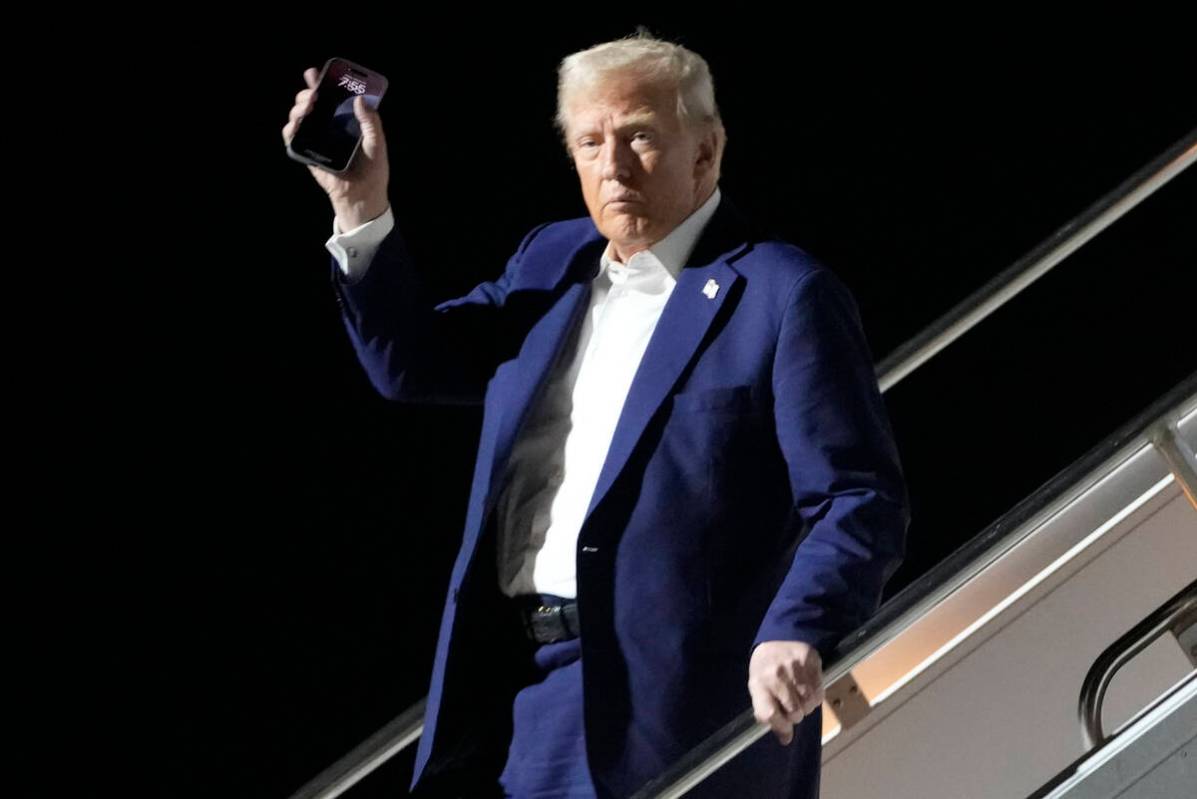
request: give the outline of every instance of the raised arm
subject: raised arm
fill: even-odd
[[[491,374],[511,343],[501,321],[506,291],[526,245],[539,231],[529,233],[499,279],[481,284],[466,296],[434,307],[424,291],[401,235],[393,228],[388,198],[389,165],[382,121],[376,110],[359,97],[354,101],[354,113],[362,133],[362,143],[349,169],[340,175],[312,165],[306,166],[327,197],[333,210],[335,230],[386,232],[381,241],[367,232],[369,247],[333,258],[332,283],[352,344],[371,382],[382,395],[390,399],[419,402],[480,403]],[[297,94],[282,135],[287,144],[314,105],[318,74],[314,67],[303,74],[308,87]]]

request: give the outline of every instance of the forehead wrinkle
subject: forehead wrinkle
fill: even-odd
[[[625,116],[615,126],[617,130],[623,130],[632,127],[654,125],[660,116],[654,110],[650,109],[640,109]]]
[[[583,112],[576,114],[571,125],[574,135],[579,135],[597,129],[603,129],[605,120],[609,117],[615,117],[614,128],[616,132],[622,132],[630,128],[643,127],[657,127],[661,115],[650,106],[642,106],[624,115],[617,111],[612,113],[606,111],[588,115]]]

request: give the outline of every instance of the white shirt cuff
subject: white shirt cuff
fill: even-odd
[[[376,218],[345,232],[341,232],[334,216],[333,223],[333,234],[326,242],[325,247],[337,261],[343,273],[351,280],[356,281],[364,275],[382,242],[394,227],[393,215],[389,205],[382,215]]]

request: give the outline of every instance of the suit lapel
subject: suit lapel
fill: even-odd
[[[599,504],[624,466],[650,421],[698,351],[707,332],[742,277],[729,265],[748,247],[749,226],[724,195],[679,278],[656,327],[633,380],[586,515]],[[504,396],[487,485],[491,487],[487,511],[501,493],[500,478],[519,430],[565,346],[571,342],[580,315],[588,307],[592,281],[605,241],[596,231],[556,265],[528,263],[530,273],[551,275],[545,286],[558,296],[546,313],[531,328],[520,351]],[[712,279],[718,288],[710,298],[704,290]],[[551,251],[538,257],[552,258]]]
[[[502,465],[506,463],[518,431],[544,386],[551,369],[570,340],[580,314],[588,307],[591,289],[591,280],[598,264],[598,259],[605,241],[595,232],[551,271],[550,288],[557,298],[529,331],[515,363],[506,392],[495,442],[489,485],[495,489]],[[530,273],[537,273],[539,264],[528,263]],[[491,499],[497,498],[499,490],[491,490]]]
[[[682,270],[653,333],[629,390],[609,449],[587,512],[587,518],[601,502],[626,463],[653,416],[672,391],[689,363],[695,358],[708,330],[742,278],[729,264],[747,247],[747,226],[724,197],[700,239],[687,265]]]

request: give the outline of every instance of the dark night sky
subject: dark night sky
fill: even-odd
[[[460,535],[480,418],[477,409],[394,406],[373,395],[347,343],[328,284],[331,210],[304,168],[286,158],[279,133],[306,68],[341,54],[391,78],[382,109],[392,164],[391,197],[398,221],[437,297],[455,296],[497,273],[525,232],[538,222],[583,215],[581,196],[552,130],[556,61],[571,51],[630,32],[640,22],[708,57],[729,137],[721,184],[725,195],[827,263],[856,295],[874,357],[880,359],[1193,128],[1197,118],[1191,83],[1197,67],[1191,43],[1158,40],[1135,49],[1074,41],[1064,53],[1030,37],[987,44],[966,36],[864,40],[854,33],[751,22],[684,25],[641,17],[598,26],[556,22],[552,30],[480,25],[449,43],[446,27],[378,24],[366,35],[239,41],[226,52],[253,90],[205,74],[186,95],[202,109],[193,133],[220,164],[183,157],[165,163],[177,181],[169,248],[154,281],[131,303],[147,310],[123,318],[140,356],[122,418],[141,455],[137,481],[117,481],[104,499],[120,510],[124,533],[94,552],[119,567],[104,586],[96,616],[123,622],[88,634],[123,644],[104,651],[148,715],[136,734],[166,745],[161,795],[284,796],[425,693],[444,589]],[[891,596],[1197,368],[1191,319],[1197,281],[1197,170],[1189,170],[886,396],[915,506],[907,560],[886,593]],[[407,779],[410,754],[359,787],[360,795],[382,795]]]

